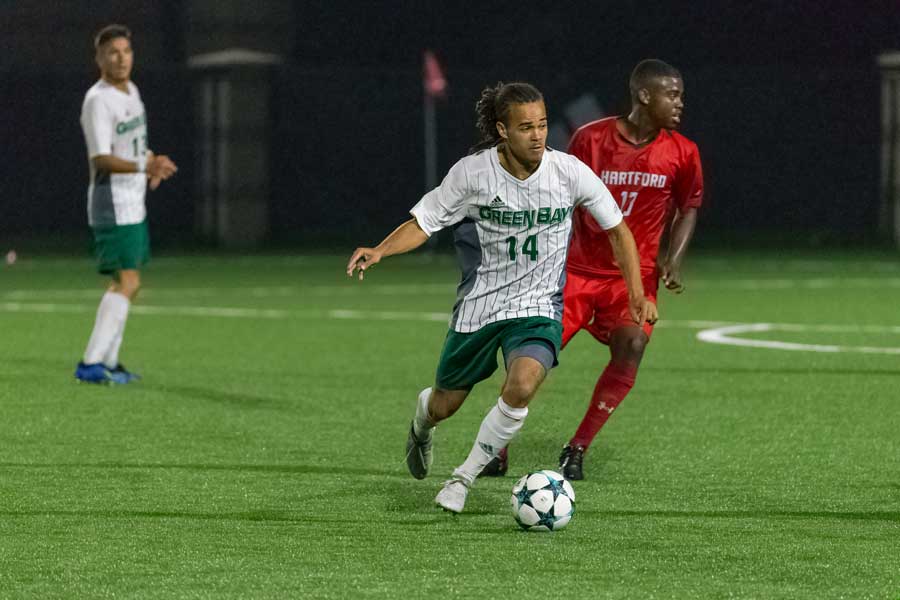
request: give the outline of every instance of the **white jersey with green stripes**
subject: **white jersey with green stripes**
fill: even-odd
[[[147,121],[144,106],[137,87],[129,81],[127,94],[102,79],[89,89],[84,99],[80,119],[86,143],[90,169],[90,182],[88,190],[88,221],[91,226],[105,226],[141,223],[146,218],[145,197],[147,181],[145,173],[110,173],[96,168],[91,159],[99,155],[109,155],[140,164],[145,164],[147,148]]]
[[[572,213],[576,206],[583,206],[605,230],[622,222],[622,213],[605,185],[584,163],[569,154],[548,149],[536,171],[524,180],[519,180],[502,167],[495,147],[463,158],[452,167],[440,186],[425,195],[410,211],[427,235],[452,226],[462,275],[450,325],[456,332],[471,333],[490,323],[519,317],[545,317],[561,320],[566,257],[571,233]]]

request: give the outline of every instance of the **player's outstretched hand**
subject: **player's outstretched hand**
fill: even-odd
[[[349,261],[347,267],[347,275],[353,277],[354,271],[358,269],[358,278],[363,281],[365,271],[381,261],[382,253],[372,248],[361,247],[356,249]]]
[[[632,318],[636,324],[641,325],[646,322],[652,325],[656,323],[658,319],[658,310],[654,302],[645,297],[634,299],[630,301],[630,310]]]

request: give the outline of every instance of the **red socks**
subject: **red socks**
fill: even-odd
[[[570,446],[580,445],[587,448],[608,419],[614,409],[618,406],[633,387],[637,371],[637,367],[631,363],[616,363],[611,361],[606,367],[597,382],[587,411],[574,436],[569,443]]]

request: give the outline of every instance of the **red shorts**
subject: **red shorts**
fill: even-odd
[[[608,346],[611,332],[624,326],[635,325],[630,313],[626,283],[621,276],[597,277],[587,277],[567,271],[564,292],[563,331],[562,343],[564,347],[581,328],[587,331],[600,342]],[[656,304],[658,280],[655,272],[642,278],[645,296]],[[654,327],[645,321],[643,329],[649,339]]]

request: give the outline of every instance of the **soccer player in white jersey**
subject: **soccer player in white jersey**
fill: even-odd
[[[446,340],[438,364],[434,386],[420,391],[407,442],[407,465],[414,478],[424,479],[432,462],[433,428],[458,410],[475,384],[491,376],[497,367],[497,350],[503,350],[507,374],[497,403],[484,418],[471,451],[437,495],[436,503],[447,511],[462,512],[468,492],[483,467],[505,447],[522,426],[530,402],[549,370],[556,365],[562,334],[562,292],[573,208],[583,206],[607,233],[627,284],[632,317],[637,324],[658,319],[655,305],[643,295],[637,247],[617,205],[602,181],[585,165],[573,156],[546,148],[547,119],[543,96],[532,84],[512,83],[486,88],[476,106],[482,141],[452,167],[440,186],[425,195],[411,210],[411,217],[374,248],[358,247],[347,265],[347,275],[362,274],[385,257],[414,250],[442,228],[452,227],[462,274]]]
[[[130,305],[140,287],[140,268],[149,260],[149,239],[146,221],[145,193],[148,182],[152,190],[176,172],[178,167],[165,155],[155,155],[148,149],[147,118],[137,87],[130,80],[133,63],[130,31],[122,25],[110,25],[100,30],[95,38],[96,60],[101,77],[87,92],[82,106],[81,123],[86,142],[90,173],[87,203],[88,221],[93,233],[99,273],[111,275],[112,280],[99,305],[93,330],[81,362],[76,366],[75,377],[80,381],[95,383],[127,383],[138,377],[127,371],[118,358]]]

